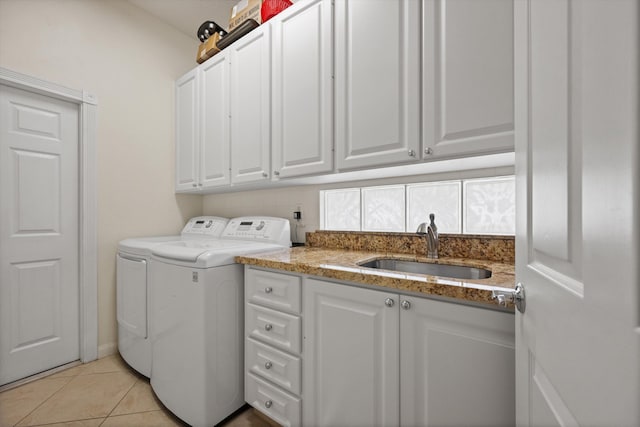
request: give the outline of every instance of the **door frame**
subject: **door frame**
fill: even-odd
[[[16,88],[76,104],[79,108],[79,195],[79,239],[78,243],[79,257],[79,327],[80,360],[84,363],[97,359],[98,355],[97,252],[97,208],[96,185],[96,130],[97,98],[92,94],[84,90],[76,90],[0,67],[0,84]]]

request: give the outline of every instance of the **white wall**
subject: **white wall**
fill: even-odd
[[[473,170],[459,172],[437,173],[426,175],[417,175],[402,177],[319,185],[302,186],[267,190],[260,190],[218,194],[205,196],[203,202],[203,215],[217,215],[225,217],[233,217],[247,215],[266,215],[287,218],[291,220],[292,240],[296,242],[304,242],[304,233],[319,229],[319,191],[328,189],[383,185],[401,183],[411,183],[507,175],[514,175],[514,167],[504,167]],[[295,231],[295,223],[291,215],[297,208],[301,208],[303,216],[297,231],[297,237]]]
[[[85,89],[98,97],[97,159],[98,171],[98,257],[99,351],[101,355],[115,351],[117,338],[115,314],[115,257],[117,241],[127,237],[177,233],[188,218],[201,214],[202,200],[201,196],[175,196],[173,182],[174,172],[174,80],[194,66],[197,40],[189,38],[125,1],[65,0],[0,0],[0,66],[75,89]]]

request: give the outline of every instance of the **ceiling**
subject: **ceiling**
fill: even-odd
[[[232,7],[239,1],[237,0],[127,0],[131,3],[144,10],[170,25],[186,35],[196,40],[196,34],[199,27],[205,20],[212,20],[222,27],[227,29]]]

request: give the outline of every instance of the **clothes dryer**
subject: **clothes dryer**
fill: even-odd
[[[244,217],[231,219],[219,240],[193,242],[185,241],[155,246],[152,251],[151,269],[154,286],[151,317],[154,327],[152,343],[152,365],[151,386],[158,397],[171,412],[192,426],[211,426],[217,424],[244,404],[243,310],[244,268],[233,261],[235,256],[283,249],[291,246],[289,221],[285,219],[268,217]]]
[[[191,241],[201,239],[210,239],[220,236],[229,219],[213,216],[194,217],[186,223],[181,235],[134,238],[125,239],[119,242],[117,257],[117,277],[116,290],[117,294],[118,350],[127,364],[146,377],[150,377],[151,365],[151,340],[149,339],[151,327],[148,315],[148,307],[152,290],[152,285],[149,278],[149,261],[152,248],[160,244],[179,241]]]

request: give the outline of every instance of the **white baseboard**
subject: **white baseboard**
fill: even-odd
[[[117,343],[113,342],[111,343],[110,343],[99,345],[98,350],[98,359],[108,356],[112,355],[117,353]]]

